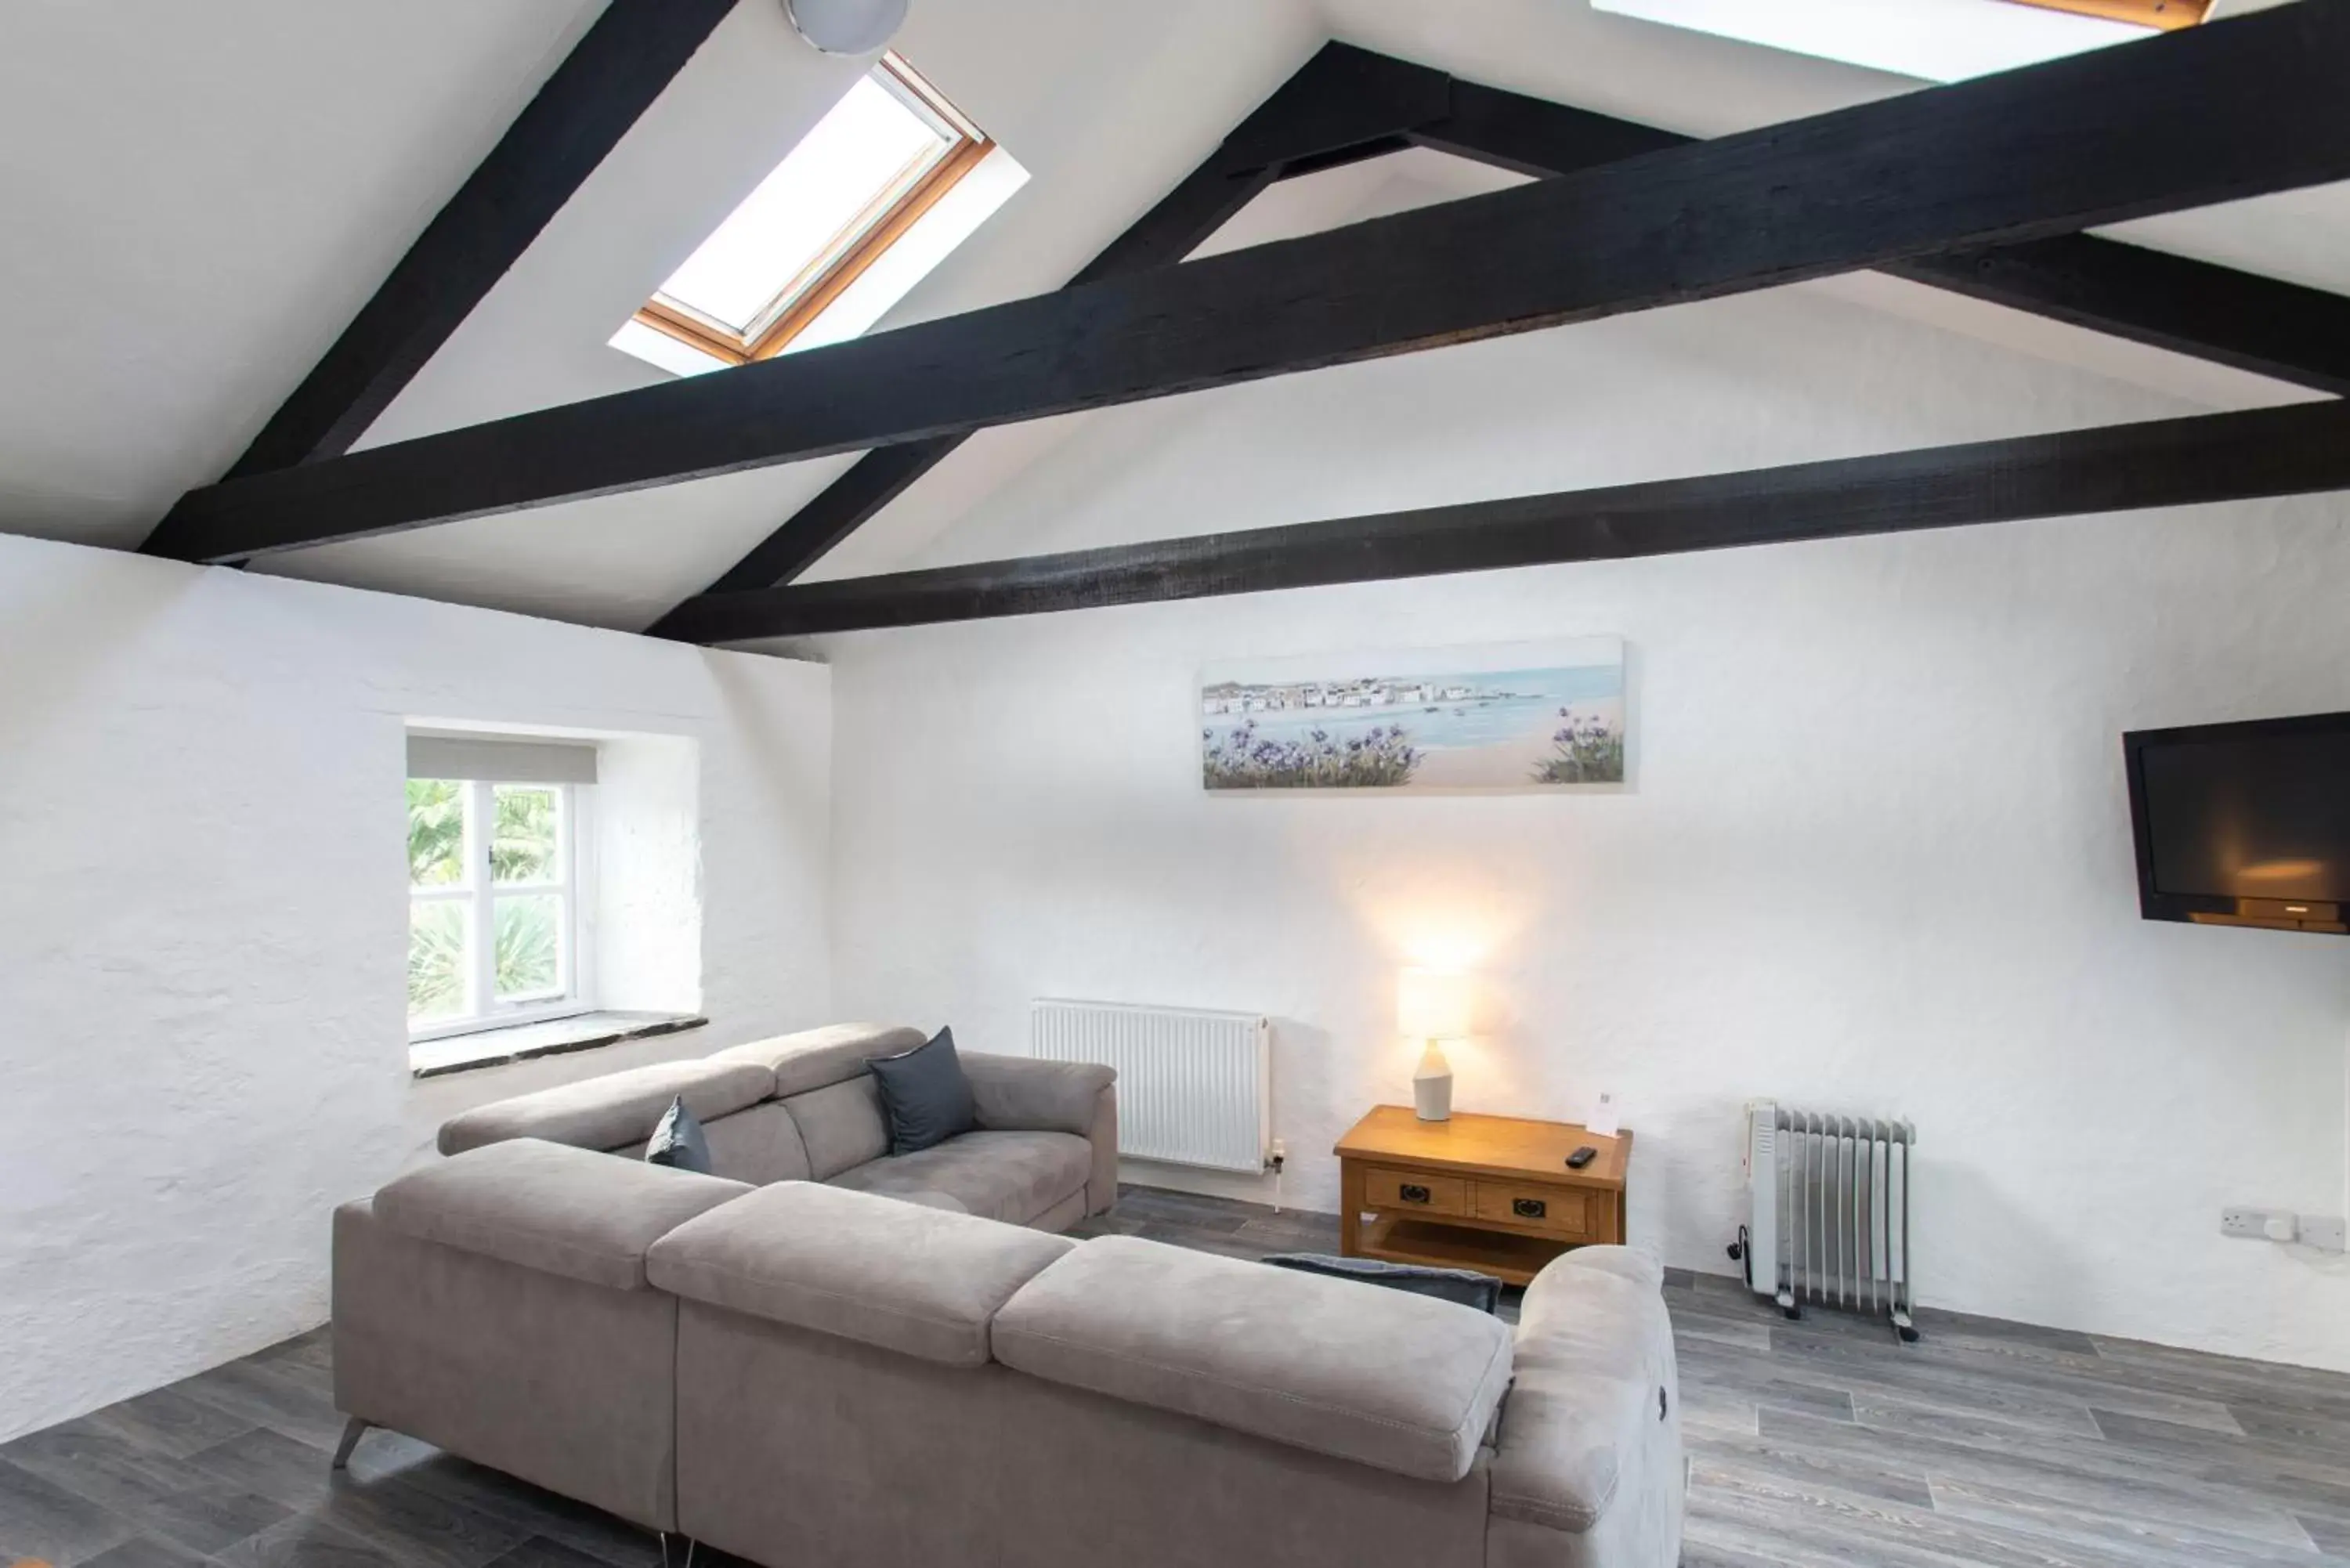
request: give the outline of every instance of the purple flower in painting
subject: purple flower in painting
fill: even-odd
[[[1210,788],[1295,787],[1315,788],[1390,787],[1408,783],[1424,755],[1410,744],[1401,723],[1374,726],[1361,735],[1341,741],[1326,728],[1315,727],[1301,740],[1283,741],[1258,734],[1257,721],[1250,719],[1220,735],[1212,729],[1203,730],[1203,780]]]

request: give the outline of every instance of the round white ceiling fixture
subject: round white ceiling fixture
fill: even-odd
[[[852,56],[868,55],[883,47],[904,23],[910,0],[785,0],[785,9],[796,31],[814,47],[827,54]]]

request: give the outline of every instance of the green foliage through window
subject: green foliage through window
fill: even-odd
[[[536,896],[499,899],[496,915],[495,987],[500,999],[550,992],[557,988],[559,972],[560,900],[551,897]]]
[[[496,823],[490,851],[494,880],[501,884],[549,880],[557,848],[557,792],[549,786],[499,786],[494,790]]]
[[[473,997],[475,913],[484,888],[466,868],[470,814],[484,792],[466,781],[409,780],[407,785],[410,883],[421,896],[411,898],[408,983],[410,1020],[417,1024],[460,1020],[495,1002],[546,996],[564,988],[567,892],[519,893],[494,896],[486,906],[492,946],[492,998]],[[495,785],[486,792],[491,805],[487,854],[492,888],[565,884],[561,846],[562,791],[554,785]]]
[[[455,885],[464,880],[463,851],[466,784],[454,781],[410,779],[407,784],[409,856],[411,885],[419,887]]]
[[[414,1022],[452,1017],[463,1012],[466,1003],[468,909],[464,904],[448,899],[411,900],[411,933],[408,971],[409,1015]]]

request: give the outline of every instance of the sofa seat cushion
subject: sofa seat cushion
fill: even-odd
[[[1269,1439],[1418,1479],[1451,1482],[1468,1475],[1511,1377],[1512,1336],[1500,1320],[1457,1304],[1115,1235],[1085,1241],[1017,1292],[997,1314],[993,1343],[997,1360],[1040,1378],[1196,1417]]]
[[[1092,1147],[1086,1139],[1066,1133],[982,1131],[966,1134],[910,1155],[883,1157],[830,1177],[832,1185],[888,1196],[922,1192],[941,1193],[959,1200],[971,1214],[1024,1226],[1084,1189],[1091,1170]]]
[[[454,1155],[499,1141],[526,1137],[599,1150],[645,1143],[674,1100],[681,1098],[697,1119],[706,1124],[767,1098],[774,1091],[774,1074],[759,1063],[712,1058],[653,1064],[502,1100],[462,1113],[442,1125],[438,1144],[442,1154]]]
[[[1076,1245],[1068,1241],[939,1208],[810,1183],[784,1183],[764,1189],[675,1229],[651,1247],[648,1272],[653,1283],[675,1295],[951,1366],[978,1366],[989,1362],[991,1321],[1014,1292]]]
[[[754,1190],[744,1184],[534,1139],[514,1139],[478,1148],[397,1178],[376,1194],[373,1211],[380,1223],[404,1235],[620,1291],[646,1287],[646,1252],[654,1241],[682,1223]]]
[[[863,1075],[868,1059],[898,1054],[920,1046],[928,1037],[918,1029],[866,1023],[852,1023],[827,1026],[731,1047],[717,1053],[713,1060],[750,1062],[765,1067],[775,1075],[775,1095],[787,1097]]]

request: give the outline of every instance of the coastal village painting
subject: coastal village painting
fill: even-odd
[[[1623,642],[1615,637],[1549,642],[1262,661],[1211,668],[1201,675],[1202,784],[1210,792],[1292,789],[1451,793],[1624,785],[1627,729]]]

